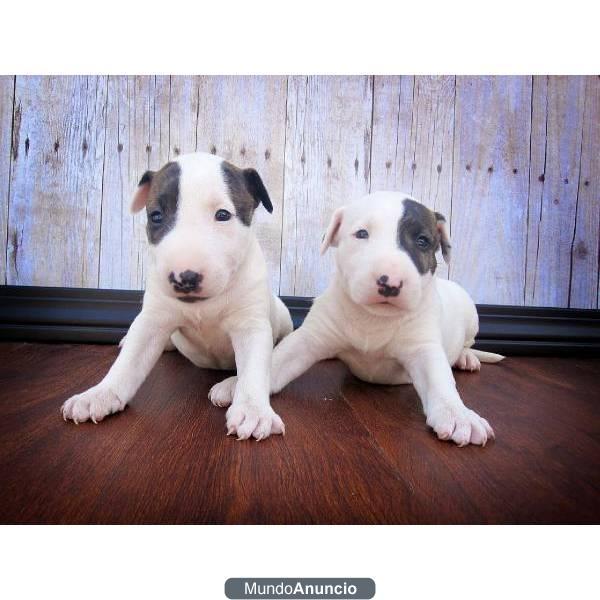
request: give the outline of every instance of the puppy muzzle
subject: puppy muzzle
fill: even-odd
[[[200,284],[203,278],[203,275],[194,271],[187,270],[180,273],[177,278],[174,272],[172,272],[168,275],[168,280],[176,293],[187,294],[199,291],[201,289]]]
[[[389,285],[389,275],[382,275],[377,279],[376,283],[378,287],[378,294],[384,297],[396,297],[399,295],[400,291],[403,286],[403,282],[404,281],[400,280],[398,285]]]

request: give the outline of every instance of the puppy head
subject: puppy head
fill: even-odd
[[[435,254],[440,247],[446,263],[450,257],[450,242],[442,215],[434,212],[405,194],[390,192],[380,192],[368,195],[350,205],[336,209],[333,215],[322,243],[321,252],[325,252],[329,246],[337,246],[336,262],[340,281],[353,301],[364,306],[373,314],[390,315],[400,310],[413,310],[419,305],[424,289],[430,282],[437,265]]]
[[[254,211],[261,202],[270,213],[273,209],[268,194],[258,173],[253,169],[240,169],[213,154],[195,153],[180,156],[156,172],[148,171],[142,176],[131,206],[132,213],[145,207],[147,215],[147,234],[154,260],[158,280],[166,293],[186,302],[195,302],[219,295],[224,291],[246,255],[251,238],[250,225]]]

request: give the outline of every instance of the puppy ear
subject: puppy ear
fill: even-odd
[[[134,214],[138,212],[147,205],[151,183],[155,173],[156,172],[148,170],[143,175],[138,185],[138,187],[134,195],[130,208],[130,212]]]
[[[320,253],[322,256],[330,246],[337,247],[339,241],[338,234],[343,218],[344,207],[340,207],[334,211],[321,244]]]
[[[441,247],[442,255],[446,264],[450,264],[451,252],[451,246],[445,217],[441,214],[435,211],[435,215],[437,223],[437,229],[440,235],[440,243]]]
[[[261,202],[265,208],[269,213],[273,213],[273,206],[271,202],[267,191],[258,172],[252,168],[243,169],[243,174],[247,190],[254,199],[256,208]]]

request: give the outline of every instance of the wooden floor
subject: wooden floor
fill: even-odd
[[[98,425],[65,423],[58,414],[62,400],[98,381],[116,357],[116,346],[0,344],[0,523],[588,523],[600,523],[600,359],[510,358],[499,365],[484,365],[481,374],[457,373],[458,386],[466,403],[491,421],[498,439],[483,448],[460,448],[437,440],[427,428],[413,387],[372,386],[354,379],[339,361],[319,364],[273,399],[273,404],[286,423],[287,435],[260,442],[239,442],[224,435],[224,410],[213,407],[206,398],[208,390],[224,373],[201,371],[176,353],[165,354],[128,409]]]

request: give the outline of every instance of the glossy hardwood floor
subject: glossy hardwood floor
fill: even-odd
[[[118,353],[112,346],[0,343],[0,523],[299,523],[600,523],[600,359],[509,358],[499,365],[485,365],[480,374],[455,373],[464,401],[488,419],[496,430],[497,440],[484,447],[459,448],[437,440],[425,424],[413,386],[374,386],[356,380],[338,360],[320,363],[272,399],[275,408],[286,422],[287,435],[260,442],[239,442],[224,435],[224,412],[207,401],[208,388],[225,374],[200,370],[176,353],[165,353],[127,410],[97,425],[64,423],[58,412],[63,399],[99,381]]]

